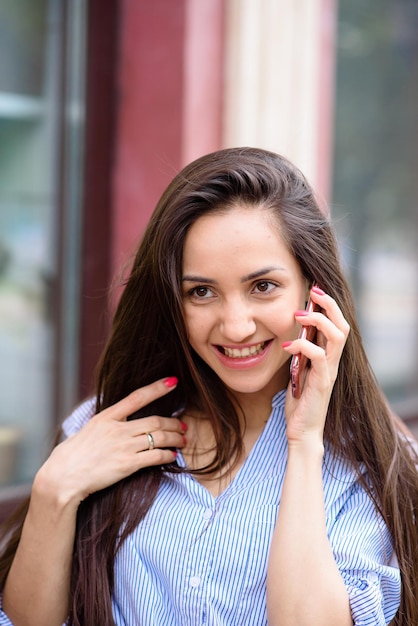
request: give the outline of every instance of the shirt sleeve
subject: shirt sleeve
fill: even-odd
[[[92,397],[85,401],[74,410],[64,421],[62,425],[62,429],[65,437],[67,438],[76,433],[84,426],[95,413],[95,398]]]
[[[4,612],[2,606],[2,594],[0,594],[0,626],[13,626],[13,624]]]
[[[348,592],[354,626],[386,626],[394,617],[399,607],[401,588],[400,574],[394,553],[391,535],[383,520],[377,511],[370,497],[357,481],[348,491],[342,505],[328,529],[335,560],[342,576]]]

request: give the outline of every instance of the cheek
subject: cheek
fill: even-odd
[[[185,317],[184,317],[187,335],[190,343],[193,347],[197,343],[204,337],[208,327],[208,323],[205,318],[204,312],[197,309],[187,310],[187,307],[185,310]]]
[[[290,332],[289,337],[292,340],[294,340],[298,338],[301,328],[300,324],[299,324],[295,322],[294,323]]]
[[[293,315],[288,313],[284,314],[282,312],[279,314],[274,315],[276,316],[271,316],[269,326],[279,338],[283,337],[285,341],[286,340],[292,340],[297,338],[300,329],[300,325],[296,321]]]

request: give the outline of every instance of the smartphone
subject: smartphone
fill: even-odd
[[[310,360],[303,354],[300,353],[292,356],[290,367],[290,375],[292,392],[293,398],[299,398],[303,389],[310,364]],[[302,326],[301,330],[299,334],[299,338],[306,339],[311,342],[315,342],[317,331],[316,327],[312,326]],[[319,311],[322,309],[309,298],[306,309],[309,313]]]

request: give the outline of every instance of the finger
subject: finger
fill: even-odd
[[[324,348],[328,347],[328,355],[335,347],[340,355],[345,344],[350,328],[335,300],[325,293],[318,287],[313,287],[310,294],[312,301],[321,308],[321,313],[315,312],[310,313],[306,311],[295,311],[295,319],[306,329],[311,329],[314,327],[319,331],[316,335],[314,342]],[[304,334],[309,339],[310,336],[314,337],[313,333],[308,330]]]
[[[297,354],[302,355],[310,361],[318,374],[325,374],[325,368],[329,367],[333,377],[338,368],[338,364],[347,338],[346,329],[342,330],[335,325],[331,320],[322,313],[307,313],[303,311],[296,311],[295,316],[296,320],[306,328],[315,328],[317,331],[316,338],[312,341],[303,336],[291,342],[285,342],[282,347],[290,354],[296,355]],[[305,334],[309,336],[310,332]]]
[[[156,449],[143,452],[140,454],[138,454],[138,463],[137,470],[142,469],[146,467],[154,466],[158,466],[172,463],[176,460],[177,456],[177,452],[173,450],[157,448]]]
[[[301,355],[310,361],[314,377],[317,378],[317,386],[326,388],[329,382],[334,383],[337,374],[339,363],[346,339],[344,333],[338,328],[326,317],[320,313],[310,314],[310,323],[317,328],[318,345],[304,338],[299,338],[291,342],[285,342],[282,347],[288,352],[293,355],[297,354]]]
[[[282,346],[289,354],[294,355],[302,354],[307,357],[311,361],[316,361],[324,357],[325,353],[325,349],[305,339],[295,339],[297,340],[284,342]]]
[[[326,317],[330,319],[339,330],[347,337],[351,328],[345,319],[341,310],[337,303],[331,296],[327,295],[324,291],[317,287],[313,287],[311,290],[310,295],[313,301],[320,306]]]
[[[127,422],[126,426],[131,428],[131,435],[141,435],[149,432],[153,433],[158,431],[169,432],[179,432],[183,434],[187,431],[187,425],[179,419],[175,418],[152,415],[150,416]]]
[[[137,437],[135,441],[136,452],[151,451],[160,448],[183,448],[187,443],[186,437],[180,432],[156,431],[158,432],[148,432]]]
[[[154,400],[163,396],[173,390],[177,386],[178,380],[174,377],[169,377],[156,381],[149,385],[137,389],[118,402],[102,411],[99,415],[107,416],[115,420],[124,421],[128,417]]]
[[[322,313],[313,313],[307,314],[297,311],[295,314],[295,319],[306,328],[315,328],[317,331],[312,339],[310,339],[310,332],[306,333],[306,337],[301,337],[301,341],[308,343],[312,342],[321,347],[330,349],[334,346],[340,348],[344,346],[348,334],[348,330],[339,328],[333,321]]]

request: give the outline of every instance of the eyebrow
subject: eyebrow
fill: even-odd
[[[279,266],[267,266],[269,267],[262,268],[244,276],[241,279],[241,284],[261,277],[273,271],[279,271],[286,272],[286,268]],[[186,275],[182,277],[182,281],[210,284],[217,284],[217,281],[203,276],[195,275]]]

